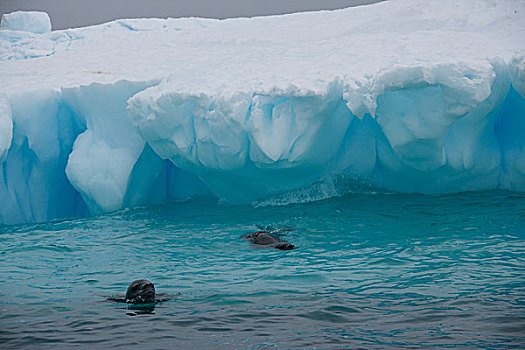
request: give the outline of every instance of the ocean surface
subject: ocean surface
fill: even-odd
[[[212,199],[197,199],[186,202],[124,210],[106,215],[31,225],[0,226],[0,349],[106,348],[119,349],[260,349],[429,348],[492,349],[525,348],[525,194],[500,192],[435,196],[383,194],[352,194],[316,202],[278,206],[231,206]],[[171,299],[149,308],[139,308],[107,300],[111,296],[124,295],[129,282],[145,277],[155,284],[158,293],[166,293]],[[241,235],[267,227],[296,229],[283,235],[298,248],[290,251],[257,248],[241,239]]]

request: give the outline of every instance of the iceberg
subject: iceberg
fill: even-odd
[[[14,12],[2,15],[0,26],[1,29],[5,29],[15,31],[32,32],[30,33],[41,34],[51,32],[51,22],[49,16],[46,12],[32,11],[16,11]]]
[[[1,23],[0,46],[0,223],[12,224],[103,213],[134,206],[211,195],[229,203],[280,204],[324,198],[351,191],[383,190],[404,193],[436,194],[488,190],[525,191],[525,22],[523,1],[466,0],[459,3],[452,1],[409,0],[391,1],[340,10],[301,13],[289,15],[219,20],[196,18],[168,19],[125,19],[83,28],[54,31],[20,31],[21,26]]]

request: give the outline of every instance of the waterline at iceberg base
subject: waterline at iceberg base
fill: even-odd
[[[382,190],[403,193],[437,194],[494,190],[525,192],[525,25],[522,19],[525,7],[521,1],[440,1],[391,1],[349,9],[269,17],[217,20],[194,18],[121,20],[90,27],[40,33],[10,24],[0,29],[0,223],[26,223],[109,212],[127,207],[211,195],[229,203],[279,204],[325,198],[353,191]]]

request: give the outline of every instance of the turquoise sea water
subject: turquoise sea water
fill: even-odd
[[[431,348],[525,348],[525,194],[492,192],[440,196],[377,194],[355,194],[311,203],[272,207],[228,206],[209,199],[126,210],[101,216],[32,225],[0,226],[0,347],[4,349],[37,348],[124,348],[234,349]],[[172,300],[157,304],[154,309],[134,309],[124,304],[107,301],[107,296],[123,294],[131,280],[145,277],[155,282],[157,292],[171,294]],[[286,233],[284,237],[298,248],[291,251],[255,248],[241,239],[241,235],[268,225],[275,227],[293,227],[296,231]]]

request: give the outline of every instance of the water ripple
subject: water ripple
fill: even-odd
[[[352,195],[314,203],[276,207],[229,206],[206,200],[121,211],[96,217],[33,225],[0,226],[0,337],[3,348],[151,348],[262,349],[298,348],[303,349],[377,348],[520,348],[525,344],[525,237],[524,196],[498,192],[442,196]],[[137,278],[153,279],[158,292],[178,296],[142,312],[123,304],[105,301],[107,296],[125,292],[130,281]],[[293,227],[296,231],[286,233],[286,239],[300,248],[285,252],[269,249],[256,249],[240,239],[241,235],[262,226]]]

